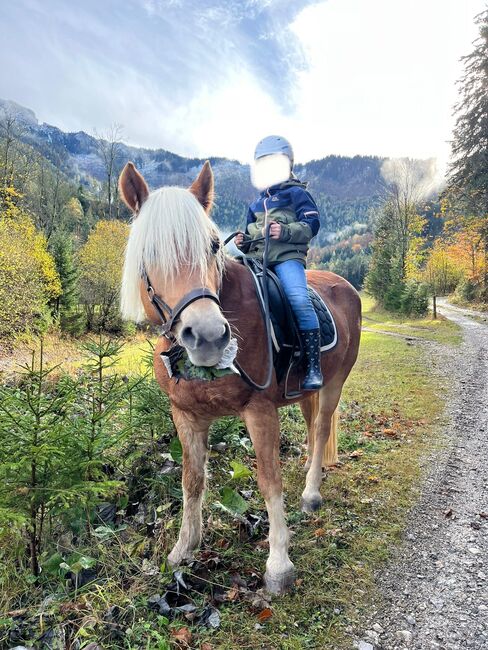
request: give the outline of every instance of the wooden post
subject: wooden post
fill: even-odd
[[[436,319],[437,317],[436,299],[436,296],[434,292],[433,297],[433,318]]]
[[[338,461],[338,435],[339,413],[339,407],[337,407],[332,416],[331,421],[331,428],[329,437],[326,446],[325,446],[322,464],[325,467],[336,465]]]

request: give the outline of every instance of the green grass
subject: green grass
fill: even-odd
[[[303,515],[298,507],[304,484],[303,472],[305,428],[298,406],[282,409],[282,458],[288,524],[292,532],[290,554],[297,570],[297,583],[293,593],[272,600],[268,619],[260,620],[260,610],[239,593],[220,607],[221,629],[212,632],[181,618],[169,623],[146,608],[147,597],[161,592],[171,575],[165,570],[165,558],[176,538],[180,514],[166,507],[172,504],[179,485],[164,482],[155,470],[152,490],[157,496],[155,505],[162,507],[158,549],[143,527],[130,523],[114,535],[111,541],[93,539],[84,552],[98,558],[100,582],[82,589],[78,595],[60,592],[47,611],[58,621],[69,621],[83,645],[96,640],[107,650],[122,648],[166,649],[176,630],[187,626],[193,636],[189,647],[200,648],[207,642],[211,648],[285,650],[304,648],[339,650],[352,648],[351,630],[356,629],[375,596],[374,575],[401,537],[406,515],[415,499],[421,481],[420,459],[439,441],[436,426],[443,411],[444,385],[433,375],[420,343],[380,333],[384,329],[446,343],[457,343],[458,330],[446,321],[403,321],[374,308],[370,299],[363,296],[365,314],[378,332],[363,332],[359,357],[343,392],[340,432],[340,465],[329,472],[322,486],[324,505],[315,515]],[[222,485],[229,485],[232,459],[252,468],[256,460],[246,443],[246,435],[241,425],[229,417],[213,426],[212,441],[227,440],[227,450],[210,454],[208,488],[204,505],[204,539],[198,559],[212,567],[207,579],[230,590],[234,574],[254,584],[264,570],[268,550],[265,529],[250,538],[240,523],[216,507]],[[25,576],[10,570],[11,603],[27,605],[36,624],[43,624],[37,612],[47,593],[30,586]],[[127,342],[116,370],[129,374],[139,371],[147,344],[143,338]],[[246,497],[250,513],[261,514],[265,508],[253,476],[235,485],[252,493]],[[123,623],[119,637],[111,635],[105,619],[108,608],[118,606]],[[161,451],[152,443],[152,452],[148,446],[147,460],[157,471]],[[149,576],[143,565],[148,560],[161,568],[162,573]]]
[[[367,294],[363,293],[361,295],[363,307],[363,326],[369,329],[386,331],[408,337],[416,337],[423,338],[445,344],[459,344],[461,341],[460,329],[458,325],[442,316],[435,319],[430,315],[424,318],[412,319],[388,312],[376,305],[374,299]]]
[[[399,339],[373,333],[364,333],[362,340],[360,357],[345,388],[340,438],[341,466],[330,472],[322,487],[325,504],[315,516],[304,516],[299,511],[300,494],[305,484],[301,464],[296,458],[284,458],[284,479],[289,522],[292,532],[290,555],[298,571],[298,585],[294,593],[272,602],[273,614],[261,628],[256,629],[257,616],[245,604],[233,605],[224,613],[222,630],[211,641],[219,648],[352,648],[352,640],[345,628],[357,626],[374,592],[374,572],[388,556],[393,546],[400,538],[405,516],[415,497],[420,478],[419,459],[434,443],[432,423],[442,410],[442,387],[429,373],[421,350]],[[265,552],[257,553],[254,545],[241,547],[233,539],[232,552],[243,573],[264,568]],[[284,435],[298,446],[304,439],[304,428],[295,406],[283,412],[282,420]],[[227,579],[223,573],[217,580]]]

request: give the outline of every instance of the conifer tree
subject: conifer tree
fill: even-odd
[[[464,63],[464,74],[459,83],[461,98],[455,109],[457,116],[452,145],[452,161],[450,169],[446,194],[454,204],[454,212],[471,215],[480,219],[480,238],[484,251],[484,270],[482,284],[482,298],[488,302],[488,9],[478,15],[476,20],[479,25],[479,37],[474,44],[474,50],[462,59]]]
[[[488,210],[488,9],[476,18],[480,28],[480,34],[471,53],[463,58],[465,72],[459,83],[461,99],[455,108],[457,118],[452,145],[452,160],[449,178],[449,190],[470,212],[487,214]]]

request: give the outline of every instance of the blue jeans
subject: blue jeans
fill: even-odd
[[[290,305],[295,316],[300,330],[305,331],[319,328],[317,316],[308,294],[305,270],[303,264],[297,260],[289,260],[272,266],[272,271],[277,275],[281,282],[284,291],[288,298]]]

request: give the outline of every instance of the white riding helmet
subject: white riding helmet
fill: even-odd
[[[272,135],[266,137],[259,141],[255,149],[254,160],[257,160],[265,156],[276,154],[285,154],[289,159],[291,168],[293,168],[294,159],[294,155],[292,147],[289,141],[285,138],[281,136]]]

